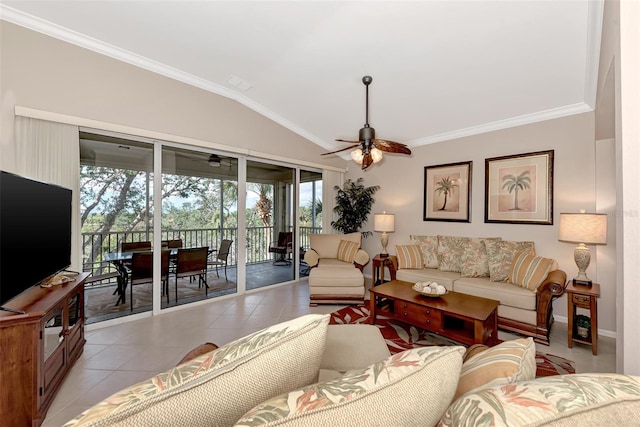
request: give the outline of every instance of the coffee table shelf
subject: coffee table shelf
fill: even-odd
[[[466,345],[478,344],[495,345],[498,339],[497,330],[497,313],[498,301],[454,292],[450,292],[438,298],[431,298],[420,295],[410,287],[414,284],[407,282],[395,280],[375,287],[371,289],[371,312],[370,323],[375,324],[376,314],[383,313],[401,321],[420,327]],[[376,302],[376,298],[383,298],[392,302],[384,309],[380,308]]]

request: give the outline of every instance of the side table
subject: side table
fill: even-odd
[[[387,267],[389,271],[389,273],[391,280],[396,280],[397,257],[394,255],[390,255],[386,257],[383,257],[378,254],[373,257],[372,262],[372,268],[373,286],[376,286],[384,282],[384,268]]]
[[[589,286],[575,285],[569,280],[566,290],[568,305],[568,347],[573,348],[573,342],[583,343],[592,346],[592,351],[593,355],[597,355],[597,329],[598,325],[597,320],[597,299],[600,295],[600,285],[594,282],[590,288]],[[586,338],[576,337],[574,325],[577,307],[590,310],[590,334]]]

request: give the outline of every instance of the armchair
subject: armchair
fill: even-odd
[[[309,276],[310,305],[315,306],[319,304],[364,304],[365,292],[363,268],[369,261],[369,256],[364,250],[360,249],[361,239],[361,233],[357,232],[343,235],[337,234],[313,234],[309,235],[310,249],[304,254],[304,259],[311,269]]]

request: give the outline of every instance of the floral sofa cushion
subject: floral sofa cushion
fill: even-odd
[[[488,257],[486,249],[485,240],[501,240],[501,238],[471,238],[463,249],[461,256],[461,264],[460,269],[461,277],[489,277],[490,274],[489,270]]]
[[[471,239],[467,237],[449,236],[438,236],[438,255],[439,265],[438,267],[440,271],[460,272],[461,270],[462,256]]]
[[[411,245],[418,245],[420,248],[425,268],[438,268],[439,264],[438,259],[438,236],[429,236],[414,235],[410,236]]]
[[[69,422],[64,426],[161,426],[183,426],[202,425],[231,426],[245,413],[257,404],[280,394],[316,382],[325,344],[330,315],[305,315],[289,321],[274,325],[230,343],[154,377],[125,389],[109,397]],[[260,378],[259,387],[256,383],[256,378]]]
[[[332,425],[374,425],[385,426],[434,425],[442,415],[451,401],[455,390],[462,361],[463,347],[442,346],[417,348],[398,353],[365,369],[349,371],[338,379],[305,387],[276,397],[257,406],[248,412],[237,422],[235,426]]]
[[[497,240],[485,240],[485,244],[487,252],[490,276],[490,281],[495,282],[507,282],[509,278],[509,274],[512,262],[517,252],[525,250],[534,255],[535,253],[534,242],[530,241],[519,242],[515,241]]]
[[[574,374],[546,377],[505,385],[480,389],[472,393],[465,394],[451,404],[437,425],[441,427],[456,426],[568,426],[627,426],[640,424],[640,377],[617,374],[592,374]]]

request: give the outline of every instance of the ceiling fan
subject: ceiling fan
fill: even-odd
[[[209,166],[214,167],[219,167],[223,166],[228,167],[232,167],[232,162],[230,158],[222,157],[216,154],[210,154],[207,158],[205,153],[199,153],[183,151],[178,151],[177,154],[183,157],[189,158],[195,160],[199,162],[207,162]]]
[[[351,155],[352,159],[357,163],[362,165],[362,170],[366,169],[374,163],[379,162],[382,158],[382,152],[397,153],[402,154],[411,155],[411,150],[404,144],[392,141],[384,140],[375,138],[375,129],[371,127],[368,122],[369,114],[369,100],[368,89],[373,80],[371,76],[365,76],[361,79],[366,88],[366,118],[364,126],[359,132],[359,141],[354,141],[339,139],[335,141],[351,143],[352,145],[346,148],[327,153],[323,153],[323,155],[329,155],[348,150],[352,150]]]

